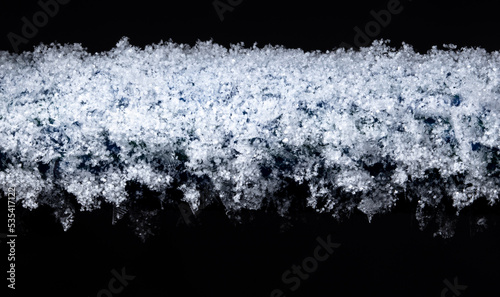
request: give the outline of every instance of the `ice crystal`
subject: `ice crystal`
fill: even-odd
[[[3,184],[16,187],[24,208],[37,208],[44,194],[56,189],[75,196],[82,209],[93,209],[100,206],[100,199],[118,206],[131,197],[126,188],[129,182],[138,182],[166,199],[165,193],[174,187],[184,194],[184,199],[195,212],[206,198],[203,190],[207,185],[229,211],[260,208],[264,199],[273,199],[293,182],[309,188],[309,197],[303,197],[309,207],[335,215],[355,207],[369,216],[391,209],[401,193],[411,192],[423,207],[436,205],[445,197],[451,197],[457,212],[482,197],[494,205],[499,199],[500,169],[500,53],[470,48],[441,50],[434,47],[425,54],[417,53],[406,43],[396,50],[382,41],[357,51],[340,49],[324,53],[268,46],[262,48],[233,45],[229,49],[210,42],[199,42],[193,47],[166,41],[143,49],[132,46],[125,37],[110,51],[91,55],[80,45],[41,45],[32,52],[14,54],[0,51],[0,179]],[[66,228],[72,221],[72,211],[60,212]],[[279,213],[285,213],[290,204],[275,198]]]

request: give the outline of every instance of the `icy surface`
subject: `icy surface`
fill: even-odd
[[[420,208],[435,208],[448,198],[457,212],[478,199],[485,199],[491,204],[498,203],[500,183],[500,54],[479,49],[434,48],[426,54],[417,54],[408,44],[394,50],[381,41],[359,51],[307,52],[279,47],[251,48],[235,45],[229,49],[209,42],[200,42],[194,47],[167,42],[140,49],[130,45],[125,37],[109,52],[89,54],[79,45],[38,46],[34,51],[16,55],[0,51],[0,182],[14,188],[24,207],[32,209],[50,200],[54,205],[54,193],[74,196],[84,211],[100,207],[101,200],[119,206],[133,195],[126,188],[132,181],[145,186],[163,201],[169,201],[169,189],[178,189],[194,212],[216,196],[228,211],[261,208],[264,199],[272,201],[280,214],[286,214],[291,203],[280,193],[292,184],[306,186],[309,195],[302,198],[309,207],[338,216],[357,208],[369,216],[392,209],[398,199],[417,199]],[[66,229],[72,224],[74,209],[69,207],[57,213]]]

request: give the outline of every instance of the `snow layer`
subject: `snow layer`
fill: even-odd
[[[329,52],[308,52],[280,47],[248,48],[236,44],[229,49],[210,42],[199,42],[195,47],[167,42],[140,49],[130,45],[125,37],[109,52],[90,54],[80,45],[39,46],[34,51],[15,54],[0,51],[0,182],[17,189],[17,197],[26,208],[35,209],[46,196],[57,191],[74,195],[83,210],[95,209],[103,201],[119,206],[131,196],[126,185],[136,182],[159,194],[162,201],[169,200],[168,190],[174,188],[182,191],[184,200],[196,211],[208,196],[217,196],[227,210],[260,209],[265,198],[273,202],[281,214],[286,214],[291,203],[278,194],[293,183],[308,188],[307,206],[337,216],[357,208],[369,216],[391,209],[398,199],[417,199],[421,208],[438,206],[444,198],[450,198],[457,212],[480,197],[494,204],[500,199],[500,53],[471,48],[457,49],[453,46],[420,54],[404,43],[399,49],[390,48],[382,41],[357,51],[340,49]],[[62,210],[65,227],[69,227],[73,209]]]

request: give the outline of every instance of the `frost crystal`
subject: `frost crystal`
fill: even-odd
[[[16,187],[24,208],[35,208],[41,203],[50,203],[47,194],[54,191],[73,195],[84,211],[99,207],[101,199],[117,206],[131,197],[126,185],[134,181],[165,198],[169,189],[177,188],[194,211],[206,203],[207,189],[217,196],[228,211],[260,208],[265,198],[274,201],[279,213],[286,213],[290,204],[275,197],[293,184],[306,186],[310,197],[302,197],[308,206],[335,215],[357,208],[369,216],[388,210],[402,197],[419,200],[421,207],[438,205],[443,197],[450,197],[457,212],[482,197],[492,204],[499,202],[500,177],[500,53],[468,48],[439,50],[435,47],[426,54],[415,53],[407,44],[396,50],[381,41],[359,51],[341,49],[325,53],[278,47],[251,48],[235,45],[228,49],[210,42],[200,42],[194,47],[169,42],[138,49],[124,38],[109,53],[89,54],[79,45],[38,46],[34,51],[15,54],[0,51],[0,179],[3,184]],[[67,209],[58,213],[67,229],[73,218],[73,210]]]

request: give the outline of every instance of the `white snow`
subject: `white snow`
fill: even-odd
[[[369,216],[392,207],[397,195],[413,183],[436,177],[453,200],[458,211],[482,196],[493,204],[499,201],[500,180],[500,53],[471,48],[439,50],[435,47],[426,54],[415,53],[409,44],[394,50],[381,41],[359,51],[306,52],[279,47],[251,48],[235,45],[229,49],[210,42],[199,42],[195,47],[167,42],[140,49],[131,45],[125,37],[109,52],[90,54],[80,45],[62,45],[39,46],[34,51],[15,54],[0,51],[0,180],[4,185],[15,186],[24,207],[37,208],[41,194],[58,188],[75,195],[83,210],[99,207],[98,196],[117,205],[127,199],[126,181],[135,180],[162,194],[175,184],[185,195],[185,199],[195,211],[203,198],[197,187],[195,178],[209,180],[227,209],[258,209],[263,201],[287,185],[289,180],[308,185],[311,196],[305,198],[309,206],[321,211],[333,211],[343,205],[336,193],[352,194],[356,206]],[[414,194],[426,204],[433,205],[436,195],[423,190]],[[187,172],[187,180],[181,180],[181,171]],[[46,164],[49,169],[40,171],[39,164]]]

